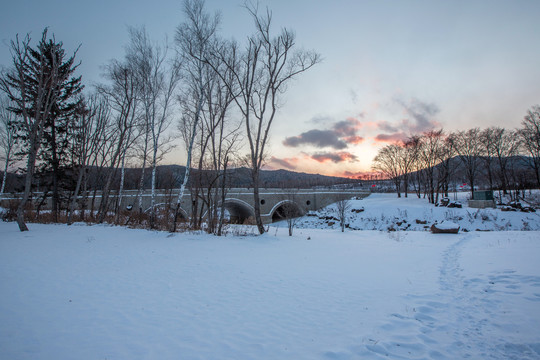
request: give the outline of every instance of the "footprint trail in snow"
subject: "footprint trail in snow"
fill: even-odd
[[[540,359],[540,343],[518,343],[511,341],[516,330],[509,315],[511,304],[507,304],[508,296],[521,296],[523,292],[533,295],[526,298],[534,308],[540,306],[540,276],[521,276],[512,271],[483,275],[473,278],[466,278],[460,264],[463,248],[476,238],[475,234],[466,234],[451,244],[443,253],[439,276],[439,292],[434,294],[420,295],[407,294],[404,298],[406,312],[402,313],[391,313],[386,323],[376,330],[373,335],[364,337],[360,346],[352,346],[346,351],[339,353],[328,352],[326,358],[341,359],[448,359],[465,358],[476,359],[480,358],[499,359]],[[526,291],[522,291],[524,287],[531,287]],[[505,304],[499,295],[504,296]]]

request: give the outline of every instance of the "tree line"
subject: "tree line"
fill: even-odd
[[[453,132],[446,132],[441,129],[428,131],[418,135],[411,136],[403,142],[386,145],[379,150],[373,161],[373,169],[392,181],[398,197],[413,191],[420,197],[422,193],[433,203],[437,203],[440,196],[448,196],[449,191],[455,190],[450,187],[460,180],[464,181],[470,189],[472,199],[479,186],[480,179],[489,190],[498,190],[505,194],[527,187],[540,188],[540,106],[536,105],[527,111],[519,129],[510,130],[500,127],[476,128]]]
[[[123,58],[111,60],[103,68],[103,82],[89,90],[84,88],[81,76],[77,76],[77,50],[68,55],[60,42],[45,29],[35,47],[29,35],[11,41],[12,64],[1,72],[0,142],[4,155],[5,167],[1,191],[5,189],[7,171],[14,162],[26,162],[24,191],[16,209],[16,218],[21,231],[27,231],[25,216],[36,188],[43,191],[42,202],[50,198],[52,220],[57,222],[61,213],[66,214],[68,224],[77,216],[84,220],[86,209],[89,220],[98,222],[111,221],[117,223],[133,221],[135,213],[153,229],[157,226],[158,211],[156,201],[157,165],[182,139],[187,155],[186,172],[172,183],[180,183],[180,189],[164,215],[170,231],[176,231],[183,194],[189,185],[191,196],[191,228],[205,227],[209,232],[221,234],[224,217],[224,203],[230,168],[238,164],[248,165],[253,182],[255,221],[260,233],[265,232],[260,215],[259,174],[267,153],[267,141],[283,94],[289,81],[320,62],[320,55],[313,51],[297,50],[294,32],[284,27],[276,35],[272,30],[272,12],[247,2],[243,5],[255,24],[254,32],[241,42],[223,39],[219,33],[220,15],[207,13],[203,0],[183,0],[184,22],[177,27],[173,44],[153,42],[144,27],[129,27],[129,40]],[[127,219],[121,206],[124,192],[126,166],[137,165],[142,169],[134,208]],[[151,190],[151,206],[143,210],[142,195],[145,190]],[[248,148],[247,156],[241,154],[243,146]],[[198,170],[192,179],[191,167]],[[99,189],[99,202],[95,197]]]

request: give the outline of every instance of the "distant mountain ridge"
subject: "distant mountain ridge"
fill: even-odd
[[[321,187],[359,183],[360,180],[299,172],[281,169],[277,170],[260,170],[260,188],[304,188]],[[157,189],[164,189],[179,188],[182,182],[185,171],[185,166],[179,165],[159,165],[157,169]],[[227,169],[227,186],[245,188],[253,187],[250,169],[244,167]],[[125,168],[124,189],[129,190],[138,189],[142,168]],[[6,192],[18,192],[23,190],[24,175],[8,173]],[[94,184],[100,183],[105,168],[92,167],[88,169],[89,182],[89,188],[93,189]],[[191,168],[189,185],[200,179],[204,182],[211,177],[211,171],[204,170],[199,174],[198,170]],[[151,186],[151,169],[147,168],[145,172],[144,188],[148,190]],[[120,182],[120,170],[116,170],[114,185],[115,189]]]
[[[308,188],[320,186],[331,186],[341,184],[359,183],[359,180],[341,177],[328,176],[324,175],[290,171],[290,170],[279,169],[277,170],[260,170],[260,186],[264,188]],[[253,183],[251,177],[251,169],[244,167],[229,169],[227,175],[230,181],[229,187],[253,187]],[[179,165],[163,165],[158,167],[158,171],[162,173],[167,172],[175,172],[180,179],[183,179],[183,175],[185,171],[185,166]],[[191,175],[192,181],[197,176],[198,172],[196,169],[192,169]],[[203,176],[209,171],[203,170]]]

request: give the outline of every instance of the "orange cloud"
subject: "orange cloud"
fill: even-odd
[[[344,177],[353,179],[364,180],[368,180],[373,177],[375,173],[370,171],[359,171],[357,172],[346,171],[332,175],[335,176]]]
[[[384,143],[403,143],[408,137],[405,133],[401,132],[396,132],[398,133],[386,134],[379,134],[374,138],[375,142]]]
[[[374,129],[378,129],[380,126],[380,122],[372,121],[365,121],[361,123],[360,126],[364,128]]]
[[[364,140],[364,138],[360,136],[354,135],[355,136],[350,136],[343,138],[344,141],[349,144],[359,144],[363,142]]]

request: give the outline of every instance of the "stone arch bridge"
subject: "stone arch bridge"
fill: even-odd
[[[259,191],[261,216],[264,223],[269,223],[281,220],[288,215],[300,216],[304,215],[309,211],[316,211],[340,200],[345,199],[350,199],[354,197],[360,199],[368,196],[371,192],[360,190],[329,190],[323,189],[319,190],[309,189],[263,189]],[[253,190],[244,188],[234,188],[228,190],[225,198],[224,207],[229,213],[232,222],[242,223],[249,218],[254,218],[254,203]],[[191,209],[191,195],[187,190],[181,202],[184,217],[189,217]],[[159,194],[156,200],[157,205],[170,203],[170,194],[168,200],[166,195]],[[151,195],[147,192],[143,197],[143,203],[145,208],[149,208]],[[130,205],[130,194],[126,194],[122,202],[125,207]],[[172,196],[179,193],[173,191]]]
[[[261,217],[264,223],[269,223],[281,220],[288,216],[303,216],[309,211],[315,211],[343,199],[363,198],[369,195],[370,191],[356,190],[299,189],[268,189],[260,188]],[[234,188],[227,191],[224,206],[229,213],[231,222],[242,223],[249,219],[254,217],[254,207],[253,190],[248,188]],[[157,190],[156,199],[156,207],[163,207],[175,203],[179,192],[176,188],[166,192]],[[121,202],[121,208],[126,209],[137,208],[136,198],[137,190],[124,191]],[[186,191],[181,202],[182,217],[189,218],[191,209],[191,192]],[[151,194],[149,190],[142,194],[143,208],[148,210],[151,205]],[[18,197],[6,194],[4,198],[0,200],[8,201]],[[111,195],[111,201],[118,200],[113,191]],[[100,197],[98,194],[95,209],[99,206]],[[40,194],[34,194],[34,198],[39,198]]]

